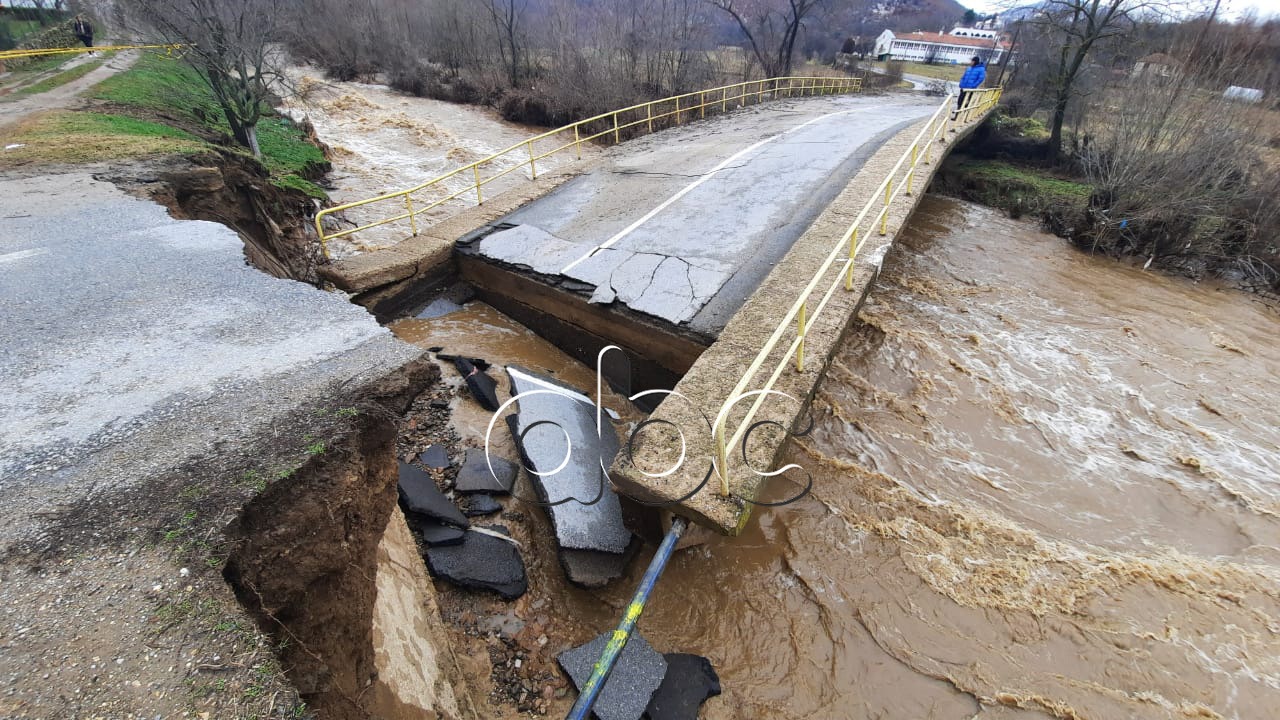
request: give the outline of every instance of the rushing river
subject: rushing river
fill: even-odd
[[[929,197],[895,248],[855,331],[840,350],[814,404],[815,430],[790,453],[816,477],[812,498],[761,516],[749,536],[678,555],[642,625],[655,644],[709,654],[723,675],[727,695],[707,708],[715,718],[1084,718],[1183,717],[1275,718],[1280,712],[1280,317],[1247,297],[1091,258],[1026,224],[974,205]]]
[[[882,277],[817,394],[814,433],[794,444],[790,457],[815,476],[814,493],[794,505],[759,514],[745,535],[677,553],[641,622],[641,632],[660,650],[706,654],[722,676],[725,694],[705,706],[707,718],[1179,718],[1275,718],[1280,714],[1280,348],[1275,343],[1280,316],[1239,293],[1197,285],[1086,256],[1030,225],[977,206],[929,197],[889,257]],[[579,643],[612,626],[644,563],[602,594],[569,588],[550,562],[535,563],[530,595],[550,596],[567,640]],[[499,355],[541,340],[507,327],[485,348]],[[456,329],[417,320],[424,344]]]

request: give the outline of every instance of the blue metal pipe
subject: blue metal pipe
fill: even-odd
[[[565,720],[586,720],[590,713],[621,652],[626,646],[649,597],[665,567],[678,541],[686,529],[689,522],[682,517],[676,517],[651,561],[639,586],[623,617],[594,667],[591,675],[582,688],[578,698]]]

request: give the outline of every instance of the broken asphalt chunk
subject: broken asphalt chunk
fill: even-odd
[[[721,694],[720,681],[709,660],[702,656],[679,653],[669,653],[663,655],[667,665],[666,673],[659,687],[652,697],[646,710],[648,720],[697,720],[700,707],[707,699]]]
[[[496,513],[502,510],[502,505],[492,497],[486,494],[474,494],[464,500],[464,514],[470,517],[475,517],[489,515]]]
[[[449,467],[451,463],[447,451],[442,445],[434,444],[429,447],[419,455],[418,461],[428,467],[440,469]]]
[[[421,525],[421,532],[424,542],[430,546],[440,546],[455,545],[461,543],[464,537],[465,531],[461,529],[432,520],[426,520]]]
[[[459,493],[484,493],[493,495],[510,494],[517,476],[517,466],[507,460],[491,455],[488,464],[483,449],[467,449],[463,464],[459,470],[454,486]]]
[[[464,378],[472,395],[483,408],[492,411],[497,411],[500,406],[497,397],[496,382],[468,358],[458,357],[452,357],[455,367]]]
[[[639,720],[667,672],[667,664],[663,656],[656,652],[643,637],[637,633],[632,635],[620,654],[612,672],[601,690],[592,712],[601,720]],[[584,645],[565,651],[559,655],[558,662],[579,690],[590,677],[593,669],[612,634],[607,632]]]
[[[435,482],[425,471],[411,464],[401,463],[399,467],[399,495],[404,508],[408,511],[429,517],[457,527],[465,528],[469,526],[469,522],[452,502],[440,491]]]
[[[508,540],[489,534],[468,530],[460,544],[448,546],[435,546],[427,548],[426,559],[428,568],[433,576],[443,578],[463,587],[493,591],[509,601],[518,598],[527,591],[527,581],[524,563],[516,545]],[[494,526],[493,530],[506,531],[500,526]]]
[[[592,550],[620,554],[626,551],[632,536],[623,523],[620,502],[603,469],[610,465],[619,448],[619,442],[612,423],[605,417],[601,434],[597,434],[595,406],[588,397],[551,379],[516,366],[508,366],[513,396],[524,395],[518,399],[518,414],[509,418],[509,424],[528,467],[544,475],[530,474],[534,487],[552,519],[560,547],[581,550]],[[552,391],[525,395],[531,391]],[[566,463],[566,448],[570,454]]]

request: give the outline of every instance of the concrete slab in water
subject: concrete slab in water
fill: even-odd
[[[624,525],[620,503],[602,467],[608,467],[619,450],[619,441],[606,415],[601,434],[597,434],[595,406],[586,396],[551,379],[515,366],[508,366],[513,395],[518,396],[518,412],[512,424],[513,431],[529,466],[542,475],[530,474],[540,498],[552,505],[547,509],[555,527],[560,548],[600,551],[619,554],[627,549],[632,536]]]
[[[632,635],[619,657],[612,673],[601,690],[594,708],[594,714],[602,720],[638,720],[641,716],[667,672],[667,663],[661,654],[657,653],[641,635],[637,633]],[[612,634],[606,633],[583,645],[564,652],[557,659],[579,690],[589,678],[593,668]]]

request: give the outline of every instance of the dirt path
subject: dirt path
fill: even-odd
[[[0,128],[14,124],[37,112],[73,107],[79,103],[81,93],[108,78],[132,66],[139,56],[139,51],[126,51],[117,54],[99,67],[80,78],[42,93],[0,102]],[[83,55],[58,67],[50,76],[96,60],[96,56]]]

